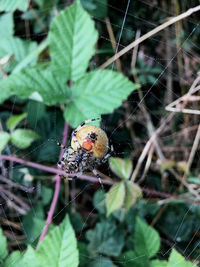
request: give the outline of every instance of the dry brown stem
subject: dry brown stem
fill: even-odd
[[[110,22],[109,18],[106,18],[106,25],[110,40],[111,40],[111,44],[115,53],[116,50],[116,41],[113,31],[112,26]],[[118,72],[122,72],[121,64],[119,59],[116,60],[116,65]]]
[[[103,64],[100,67],[100,69],[104,69],[105,68],[133,48],[150,37],[154,35],[162,30],[179,21],[183,19],[200,10],[200,5],[195,7],[194,7],[183,13],[178,16],[172,18],[168,21],[160,25],[149,32],[145,34],[136,40],[134,41],[126,47],[109,59]]]

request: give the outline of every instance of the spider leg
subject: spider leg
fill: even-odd
[[[66,146],[65,146],[59,142],[57,141],[56,140],[56,144],[63,149],[66,149]]]
[[[80,150],[81,147],[79,143],[78,142],[77,138],[76,137],[76,132],[78,131],[74,130],[72,133],[72,138],[74,142],[75,146],[76,144],[77,150]]]
[[[68,175],[60,175],[60,178],[64,180],[72,180],[72,178],[67,176]]]
[[[95,169],[92,170],[92,171],[94,174],[98,179],[102,189],[104,189],[104,188],[101,178]]]
[[[76,133],[86,124],[93,121],[100,120],[100,118],[96,118],[88,120],[82,122],[72,133],[72,138],[74,142],[74,143],[79,151],[80,147],[81,148],[80,144],[78,142],[76,137]]]
[[[93,121],[100,120],[100,118],[95,118],[87,120],[86,120],[81,123],[73,132],[75,133],[81,129],[84,125]]]
[[[109,151],[101,160],[101,163],[105,163],[108,159],[110,157],[114,154],[114,150],[113,145],[111,145],[110,149],[110,153]]]
[[[80,177],[83,173],[84,172],[79,172],[77,173],[76,174],[76,175],[72,177],[72,179],[76,179]]]

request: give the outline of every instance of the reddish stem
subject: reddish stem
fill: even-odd
[[[14,157],[15,156],[0,155],[0,159],[3,159],[15,162],[29,166],[35,168],[43,170],[48,172],[53,173],[60,175],[66,175],[66,172],[63,171],[59,169],[54,168],[40,164],[28,161],[26,161],[22,159]],[[189,202],[196,204],[200,204],[200,201],[197,201],[192,199],[184,198],[177,196],[171,195],[164,192],[161,192],[146,188],[141,188],[143,191],[144,192],[150,195],[153,195],[165,198],[179,199],[184,201]],[[87,180],[91,182],[94,182],[99,183],[98,179],[94,177],[85,175],[81,175],[78,179]],[[111,185],[115,183],[113,180],[113,182],[106,180],[101,181],[105,184]],[[67,174],[67,176],[72,177],[76,176],[76,174]]]
[[[54,212],[57,202],[60,190],[60,179],[61,181],[59,174],[57,174],[55,179],[56,181],[54,194],[50,209],[48,213],[47,219],[44,227],[40,237],[39,240],[36,250],[38,247],[38,246],[43,240],[48,230],[49,225],[51,224]],[[69,126],[67,122],[65,122],[64,130],[63,133],[63,137],[62,144],[65,146],[67,142],[67,140],[68,130]],[[63,155],[64,151],[65,150],[61,149],[59,157],[59,160],[61,160]]]
[[[27,166],[42,170],[48,172],[56,174],[63,175],[67,176],[72,177],[76,176],[76,174],[69,174],[64,171],[60,169],[55,168],[40,164],[29,161],[24,160],[20,158],[14,157],[15,156],[0,155],[0,159],[2,159],[10,161],[15,162],[26,165]],[[99,181],[97,178],[90,176],[86,175],[82,175],[78,177],[80,178],[78,179],[87,180],[91,182],[95,182],[99,183]],[[109,184],[112,185],[113,183],[109,181],[105,180],[101,181],[105,184]]]
[[[2,159],[18,163],[23,164],[27,166],[42,170],[48,172],[56,174],[58,174],[62,175],[67,174],[65,172],[56,168],[54,168],[37,163],[31,162],[32,161],[27,161],[23,159],[12,156],[2,155],[0,155],[0,159]]]

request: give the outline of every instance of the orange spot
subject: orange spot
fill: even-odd
[[[91,151],[93,147],[92,145],[92,141],[90,140],[88,140],[82,143],[82,147],[88,151]]]

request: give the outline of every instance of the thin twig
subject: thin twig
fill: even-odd
[[[169,122],[170,121],[171,121],[175,114],[176,113],[171,113],[163,122],[160,126],[154,133],[148,141],[145,146],[138,160],[134,171],[131,177],[131,181],[134,181],[144,160],[149,150],[151,145],[155,140],[156,138],[162,131]]]
[[[171,195],[167,193],[163,192],[159,192],[155,190],[146,188],[141,188],[143,192],[149,195],[153,195],[169,199],[173,199],[180,200],[188,202],[195,204],[198,204],[196,205],[200,204],[200,201],[193,200],[193,199],[184,198],[179,196]]]
[[[195,139],[193,143],[193,144],[189,157],[187,164],[187,174],[189,171],[194,158],[195,154],[197,150],[200,139],[200,123],[196,134]]]
[[[34,191],[34,187],[27,187],[16,183],[7,178],[6,178],[1,175],[0,176],[0,181],[1,181],[11,186],[12,187],[14,187],[26,192],[32,193]]]
[[[13,201],[8,197],[6,193],[1,190],[0,191],[0,196],[7,201],[6,202],[6,203],[8,207],[16,210],[19,214],[23,215],[27,214],[27,211],[21,207],[20,207]]]
[[[106,25],[110,40],[111,40],[111,44],[113,48],[114,51],[116,51],[116,41],[113,31],[109,18],[106,18],[105,23],[106,21]],[[116,65],[118,72],[122,72],[121,64],[119,59],[116,60]]]
[[[130,44],[119,52],[109,59],[103,64],[100,67],[100,69],[104,69],[105,68],[112,63],[117,59],[139,44],[160,31],[181,20],[200,10],[200,5],[193,8],[192,8],[178,16],[172,18],[168,21],[162,24],[149,32],[145,34],[141,37]]]
[[[17,223],[9,220],[3,217],[0,217],[0,223],[3,224],[11,226],[16,229],[19,230],[21,230],[22,226],[21,227],[21,223]]]
[[[151,164],[152,158],[155,148],[154,144],[152,144],[149,151],[147,159],[145,166],[144,171],[141,177],[137,182],[139,184],[141,184],[144,180],[146,176]]]
[[[177,99],[165,107],[165,108],[167,111],[178,112],[193,114],[195,114],[200,115],[200,111],[197,110],[185,109],[185,107],[187,104],[187,102],[191,100],[191,95],[195,93],[200,90],[200,86],[197,86],[200,81],[200,73],[197,73],[197,77],[194,81],[192,85],[186,94]],[[184,106],[182,103],[182,105],[179,103],[184,102]]]
[[[144,101],[142,101],[144,98],[141,88],[139,88],[138,91],[139,98],[141,103],[140,106],[141,109],[146,119],[147,123],[147,127],[149,138],[154,134],[155,130],[150,116],[148,112]],[[136,74],[134,74],[134,70],[136,62],[138,47],[137,45],[133,50],[131,63],[131,67],[133,74],[133,76],[136,82],[139,83],[138,78]],[[156,137],[154,141],[155,146],[157,154],[161,161],[163,161],[165,158],[162,152],[158,142],[158,138]],[[148,158],[148,162],[146,164],[144,174],[143,173],[141,180],[140,178],[140,182],[143,180],[150,166],[151,165],[148,165],[150,161],[150,158]],[[140,36],[140,31],[137,31],[136,35],[136,39],[138,39]],[[155,149],[153,149],[152,154],[154,150]]]
[[[200,139],[200,123],[193,143],[193,144],[189,157],[187,164],[186,170],[181,180],[181,185],[186,183],[186,178],[190,170],[190,168],[192,164],[195,154],[197,150]],[[188,188],[189,186],[190,190],[194,190],[197,194],[199,197],[199,194],[197,190],[195,189],[195,185],[191,184],[188,184]],[[183,186],[180,186],[180,190],[181,188]]]

